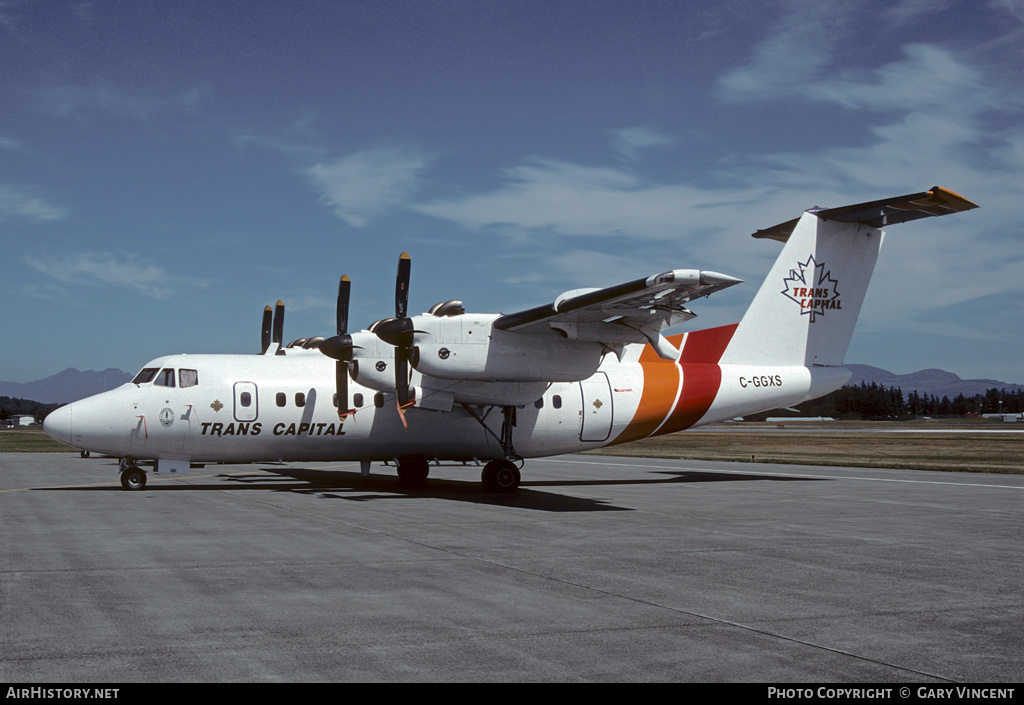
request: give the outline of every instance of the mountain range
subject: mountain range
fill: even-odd
[[[19,398],[44,403],[68,403],[115,388],[131,380],[133,375],[112,368],[101,371],[81,371],[75,368],[68,368],[61,372],[46,378],[31,382],[20,383],[12,382],[0,382],[0,396]]]
[[[1017,391],[1024,389],[1024,385],[1003,382],[992,379],[962,379],[958,375],[944,370],[932,368],[906,374],[896,374],[883,369],[866,365],[847,364],[854,373],[848,385],[870,384],[873,382],[886,387],[899,387],[905,395],[915,391],[920,394],[955,399],[957,395],[962,394],[966,397],[982,394],[993,388]]]
[[[938,369],[927,369],[907,374],[896,374],[880,368],[857,364],[847,364],[853,372],[849,385],[855,385],[875,383],[887,387],[899,387],[905,395],[914,391],[939,397],[946,396],[953,400],[959,393],[969,397],[983,393],[992,388],[1020,391],[1024,386],[990,379],[963,379],[953,373]],[[132,375],[113,368],[100,371],[80,371],[74,368],[69,368],[59,373],[37,381],[24,383],[0,382],[0,396],[14,397],[44,403],[67,403],[114,388],[129,381]]]

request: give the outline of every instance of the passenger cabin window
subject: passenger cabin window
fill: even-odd
[[[555,409],[560,409],[562,406],[562,400],[560,395],[554,395],[552,398],[552,404]]]
[[[305,406],[305,394],[298,391],[295,395],[295,402],[296,406],[301,408]]]
[[[239,400],[242,407],[247,407],[251,406],[252,402],[252,398],[250,392],[242,392],[240,395]]]
[[[145,368],[133,379],[133,383],[138,384],[148,383],[151,382],[159,370],[159,368]]]
[[[364,398],[362,393],[357,393],[353,395],[353,404],[355,408],[362,408],[364,403]]]
[[[155,386],[175,387],[175,370],[168,368],[160,371],[154,382]]]
[[[286,404],[286,396],[284,392],[280,392],[276,394],[275,400],[278,407],[284,407]]]
[[[198,385],[198,374],[197,370],[185,369],[181,369],[179,372],[179,386],[182,388],[190,387]]]

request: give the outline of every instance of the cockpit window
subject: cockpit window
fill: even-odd
[[[132,381],[136,384],[140,384],[147,383],[153,380],[154,377],[158,371],[158,368],[143,368]]]
[[[181,369],[179,372],[179,386],[182,388],[190,387],[198,385],[198,374],[197,370],[185,369]]]
[[[154,383],[156,386],[175,387],[175,373],[174,369],[168,368],[160,371]]]

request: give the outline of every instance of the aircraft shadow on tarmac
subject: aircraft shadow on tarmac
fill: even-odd
[[[183,482],[170,484],[152,480],[142,492],[237,491],[263,491],[286,492],[359,502],[401,499],[432,498],[554,512],[609,511],[633,511],[628,507],[615,506],[608,501],[570,496],[553,491],[557,488],[685,484],[694,483],[766,481],[780,482],[801,481],[820,481],[814,478],[794,478],[764,475],[673,470],[656,471],[645,477],[613,480],[593,479],[568,480],[564,479],[523,482],[517,493],[485,492],[475,477],[468,479],[431,478],[419,483],[405,482],[394,476],[376,474],[367,476],[354,472],[301,468],[263,467],[261,472],[220,474],[215,482],[192,481],[189,476],[181,476]],[[50,490],[97,491],[123,491],[119,485],[45,488]],[[172,479],[154,475],[153,480]]]

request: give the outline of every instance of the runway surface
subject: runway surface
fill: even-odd
[[[1017,682],[1024,680],[1024,476],[577,456],[527,462],[522,489],[515,495],[482,492],[477,468],[436,468],[427,486],[409,489],[382,466],[363,479],[356,464],[209,466],[181,479],[152,476],[145,492],[122,492],[113,459],[60,454],[0,454],[0,680],[11,683],[117,683],[167,681],[516,681]]]

